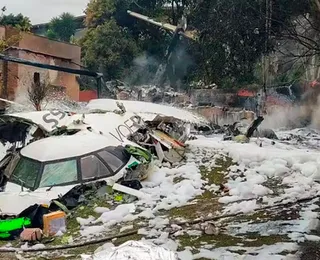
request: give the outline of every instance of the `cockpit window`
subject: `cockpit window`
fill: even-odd
[[[90,155],[85,157],[81,158],[81,163],[82,179],[84,180],[88,180],[96,178],[104,177],[108,177],[112,175],[112,174],[106,166],[94,155]]]
[[[34,189],[41,165],[39,162],[35,161],[25,158],[22,157],[14,171],[11,177],[11,180],[15,183],[27,188],[32,189]]]
[[[39,188],[44,187],[58,186],[61,185],[77,181],[78,180],[77,169],[77,162],[75,158],[74,160],[70,160],[56,163],[46,164],[44,167],[43,172],[39,186]]]
[[[5,169],[4,174],[9,180],[11,176],[16,167],[19,162],[21,158],[19,153],[16,153],[13,158],[12,157],[8,157],[11,158],[12,158],[11,160]]]
[[[108,164],[111,169],[115,172],[116,172],[122,167],[127,164],[131,157],[124,147],[120,146],[116,147],[109,147],[102,151],[98,153],[98,154],[106,164]]]

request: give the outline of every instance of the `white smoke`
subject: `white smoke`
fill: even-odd
[[[156,72],[160,64],[161,63],[154,58],[155,57],[150,56],[145,53],[142,53],[142,54],[133,60],[133,64],[127,76],[122,80],[130,85],[140,85],[151,84],[153,83]]]
[[[316,129],[320,129],[320,96],[319,94],[315,102],[309,101],[304,103],[300,105],[296,104],[291,107],[278,107],[274,109],[266,116],[264,121],[261,126],[264,128],[279,129],[284,128],[288,129],[304,127],[308,126],[308,127]]]

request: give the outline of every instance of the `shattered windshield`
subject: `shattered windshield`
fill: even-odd
[[[46,164],[44,168],[43,172],[39,186],[39,188],[44,187],[48,187],[61,185],[77,181],[78,180],[77,169],[77,163],[76,159],[72,159],[74,160],[70,160],[56,163]]]
[[[18,184],[30,189],[34,189],[38,174],[39,174],[40,169],[41,165],[40,162],[35,161],[22,157],[14,171],[12,176],[11,179],[14,183]]]

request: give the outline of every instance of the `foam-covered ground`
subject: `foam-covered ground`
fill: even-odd
[[[252,139],[249,144],[241,144],[221,141],[221,137],[200,137],[196,140],[189,142],[190,148],[185,165],[171,169],[165,167],[158,169],[144,185],[143,191],[151,195],[153,199],[148,202],[141,201],[134,203],[135,207],[127,205],[125,215],[119,216],[120,208],[103,214],[101,218],[105,220],[104,228],[109,228],[110,220],[116,218],[118,223],[121,218],[126,222],[134,223],[129,229],[134,227],[136,219],[148,218],[147,226],[139,229],[140,239],[144,239],[177,252],[181,259],[299,259],[303,251],[303,244],[307,241],[318,241],[320,238],[317,233],[319,204],[317,197],[320,193],[320,169],[319,165],[320,155],[316,149],[315,143],[318,137],[316,132],[302,129],[278,133],[281,140],[275,142],[265,139]],[[237,216],[213,221],[214,232],[209,234],[201,226],[208,224],[182,226],[176,226],[171,224],[182,219],[188,220],[200,217],[217,216],[224,214],[236,214],[245,213]],[[230,191],[224,193],[219,191],[219,183],[224,184]],[[299,140],[298,135],[305,137],[305,142]],[[83,222],[82,229],[88,230]]]
[[[143,184],[142,192],[147,194],[146,198],[130,203],[117,203],[107,200],[102,206],[98,202],[94,205],[77,211],[75,221],[70,220],[69,232],[60,239],[66,243],[75,243],[138,229],[137,235],[112,241],[114,246],[129,240],[145,240],[169,249],[177,253],[181,260],[198,259],[300,259],[300,255],[305,253],[304,242],[318,243],[320,239],[318,227],[318,219],[320,187],[320,154],[318,150],[319,135],[316,131],[304,129],[277,132],[280,140],[274,141],[264,139],[253,139],[247,144],[240,144],[229,141],[222,141],[221,136],[207,138],[200,135],[197,140],[189,141],[189,149],[185,162],[174,166],[164,165],[157,167],[148,179]],[[84,259],[101,259],[93,252],[104,251],[106,256],[112,245],[102,247],[97,246],[75,253],[79,258],[81,253],[85,253]],[[187,225],[183,225],[180,221],[190,221],[200,218],[207,218],[231,214],[238,214],[212,221]],[[226,186],[225,192],[220,190],[220,183]],[[0,147],[0,157],[4,149]]]

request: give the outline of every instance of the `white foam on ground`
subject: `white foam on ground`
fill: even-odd
[[[140,191],[150,195],[147,200],[139,200],[131,204],[123,204],[112,210],[104,212],[97,220],[77,218],[78,222],[81,223],[82,227],[81,235],[86,236],[90,236],[97,232],[104,232],[117,223],[132,221],[139,218],[150,219],[149,226],[159,229],[169,224],[169,220],[167,218],[155,217],[155,214],[159,211],[165,209],[167,210],[185,205],[191,200],[204,192],[203,187],[204,182],[201,178],[201,174],[199,169],[195,163],[189,163],[180,167],[170,169],[165,167],[157,170],[150,175],[147,181],[143,182],[143,187]],[[89,222],[97,226],[103,224],[104,227],[100,229],[89,227]],[[139,213],[135,212],[139,209]]]
[[[207,147],[226,154],[234,160],[239,165],[231,167],[230,175],[234,174],[235,178],[229,180],[226,185],[230,190],[229,195],[218,200],[222,203],[228,203],[240,200],[246,199],[262,197],[272,194],[272,191],[263,184],[269,179],[276,179],[280,180],[281,184],[288,186],[280,196],[275,200],[269,200],[269,204],[285,199],[287,202],[302,198],[313,196],[319,192],[320,186],[316,181],[320,179],[320,153],[306,149],[300,149],[287,145],[279,143],[275,145],[271,145],[270,141],[264,139],[262,148],[253,140],[248,144],[240,144],[232,142],[225,142],[217,138],[206,138],[202,137],[197,140],[188,142],[193,147]],[[237,170],[241,170],[242,176],[236,174]]]
[[[279,254],[285,251],[291,252],[298,249],[298,246],[294,243],[277,243],[273,245],[267,245],[260,247],[250,247],[252,248],[244,247],[233,247],[219,248],[211,250],[205,249],[200,249],[200,252],[194,255],[193,254],[193,259],[198,259],[202,258],[209,259],[250,259],[258,260],[281,259],[289,259],[288,256],[281,255]],[[246,251],[246,252],[242,254],[234,253],[234,252],[239,250]],[[249,255],[253,253],[255,255]]]

